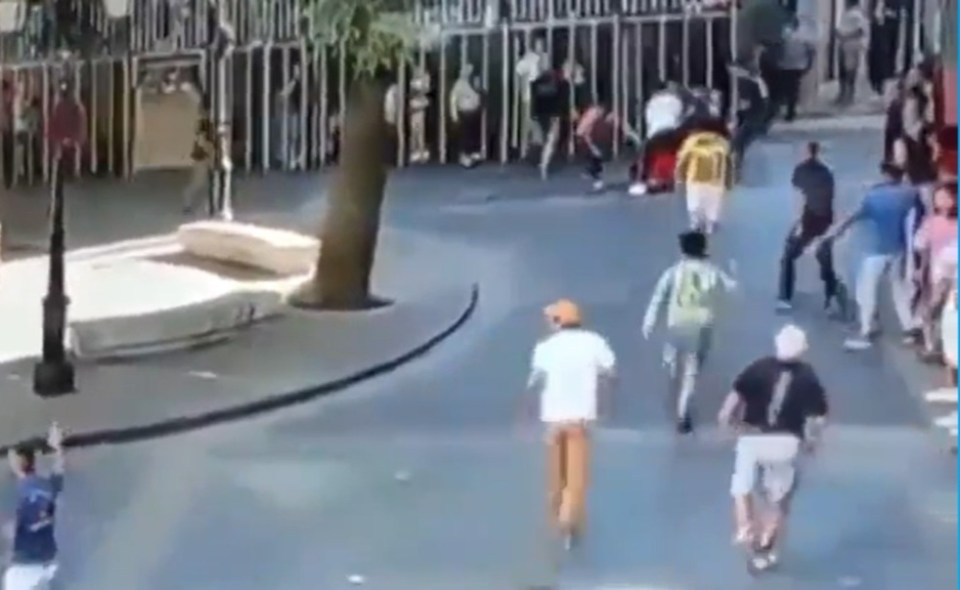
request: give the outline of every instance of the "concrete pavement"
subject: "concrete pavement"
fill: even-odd
[[[7,411],[8,421],[0,421],[0,448],[42,434],[50,420],[56,419],[73,434],[67,443],[85,445],[167,434],[302,401],[340,387],[337,383],[369,378],[423,353],[467,320],[477,301],[471,282],[486,264],[500,265],[495,255],[481,259],[465,248],[448,247],[439,255],[436,241],[404,231],[385,230],[373,280],[375,293],[394,302],[385,308],[357,313],[283,311],[281,317],[259,323],[235,334],[226,343],[117,362],[76,362],[78,394],[51,399],[39,398],[31,393],[31,370],[40,348],[39,293],[18,271],[36,261],[19,260],[0,266],[0,278],[20,278],[20,284],[0,295],[0,315],[7,330],[0,333],[0,399]],[[230,281],[209,274],[198,285],[190,270],[173,267],[164,275],[149,267],[139,275],[116,265],[103,272],[105,263],[94,260],[67,267],[76,318],[94,317],[98,314],[120,315],[159,305],[179,305],[175,298],[207,296],[210,290],[233,290]],[[469,260],[471,266],[438,275],[426,271],[431,263],[451,266]]]
[[[882,348],[854,357],[842,352],[843,329],[820,316],[812,265],[803,266],[795,320],[811,331],[811,357],[831,393],[834,415],[822,452],[808,463],[781,571],[757,583],[746,575],[740,554],[729,545],[730,521],[727,491],[732,451],[708,425],[693,439],[676,442],[665,414],[657,342],[643,342],[638,335],[643,308],[657,274],[675,257],[675,233],[683,226],[682,204],[669,198],[641,201],[611,196],[576,198],[573,181],[559,196],[534,199],[444,201],[444,196],[427,195],[433,206],[397,203],[387,212],[390,226],[439,239],[438,253],[466,247],[476,256],[453,266],[434,264],[432,274],[476,273],[485,297],[473,321],[434,353],[384,379],[365,383],[343,395],[259,419],[156,442],[77,453],[62,511],[63,580],[70,589],[242,590],[258,588],[339,590],[358,586],[380,590],[518,590],[542,583],[569,590],[735,590],[758,587],[787,590],[953,588],[957,586],[956,461],[940,453],[901,374]],[[532,344],[541,333],[540,306],[561,295],[581,301],[589,324],[607,335],[620,356],[622,376],[613,416],[598,429],[590,528],[584,547],[559,568],[544,541],[540,428],[516,417]],[[787,176],[804,138],[783,136],[758,145],[749,159],[746,182],[732,198],[727,225],[712,245],[715,259],[737,259],[743,287],[723,320],[697,405],[700,418],[709,421],[739,368],[770,349],[771,334],[785,319],[774,315],[775,269],[791,211]],[[837,173],[847,206],[874,170],[880,149],[877,135],[850,133],[821,138]]]

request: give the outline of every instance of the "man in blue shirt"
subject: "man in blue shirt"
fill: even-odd
[[[823,239],[834,239],[859,222],[868,233],[864,256],[857,276],[855,297],[859,308],[859,334],[845,342],[845,347],[851,351],[864,350],[872,347],[870,337],[874,331],[879,285],[884,276],[888,277],[896,313],[904,331],[913,331],[917,324],[911,306],[911,284],[905,273],[906,251],[913,228],[922,211],[922,202],[916,189],[903,182],[903,171],[895,165],[885,163],[880,167],[885,179],[867,191],[858,209],[834,229],[825,235]]]
[[[47,590],[57,571],[57,545],[55,537],[55,519],[57,499],[63,488],[64,474],[63,436],[59,427],[54,423],[50,429],[47,442],[53,453],[53,464],[49,476],[44,476],[37,472],[34,446],[22,445],[9,451],[8,456],[11,468],[17,480],[17,502],[15,519],[12,525],[12,556],[3,578],[3,590]]]

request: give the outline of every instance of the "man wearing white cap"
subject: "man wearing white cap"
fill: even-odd
[[[752,545],[755,553],[750,566],[761,571],[777,563],[778,534],[784,523],[797,480],[797,462],[801,448],[812,449],[818,439],[828,412],[826,394],[813,368],[801,359],[808,348],[806,333],[796,325],[786,325],[775,336],[775,355],[762,358],[749,365],[735,380],[719,414],[720,426],[734,429],[738,434],[734,471],[731,482],[736,524],[735,541]],[[758,518],[753,505],[754,491],[761,492],[768,504],[766,518]]]

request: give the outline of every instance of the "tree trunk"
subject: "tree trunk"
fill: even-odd
[[[314,281],[299,298],[299,303],[304,306],[346,310],[367,308],[371,303],[370,280],[378,236],[387,172],[383,146],[388,139],[384,111],[385,90],[382,83],[371,77],[353,81],[342,127],[340,157],[321,233],[321,246]]]

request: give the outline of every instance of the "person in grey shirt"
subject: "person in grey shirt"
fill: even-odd
[[[841,17],[836,31],[839,62],[839,77],[840,89],[837,99],[838,105],[848,105],[853,102],[860,61],[867,45],[869,29],[869,22],[860,5],[859,0],[847,0],[847,6]]]
[[[775,96],[772,101],[773,115],[776,116],[781,107],[785,107],[785,121],[794,121],[799,96],[802,77],[812,66],[815,53],[813,45],[801,36],[798,30],[798,25],[795,21],[786,30],[777,65]]]

